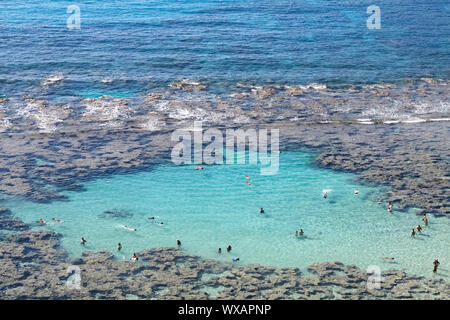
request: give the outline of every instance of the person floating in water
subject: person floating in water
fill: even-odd
[[[422,220],[424,221],[425,226],[428,226],[428,219],[425,213],[424,216]]]
[[[179,240],[177,240],[177,246],[180,247],[181,247],[181,241]]]
[[[80,241],[83,246],[84,244],[88,241],[83,238],[85,237],[81,237],[81,241]]]
[[[435,261],[432,263],[434,264],[433,273],[436,273],[439,265],[440,265],[440,263],[436,258]]]
[[[394,258],[392,257],[380,257],[380,259],[387,260],[394,260]]]
[[[240,259],[238,258],[233,258],[232,261],[235,262],[240,261]]]
[[[416,228],[419,234],[420,233],[421,233],[422,228],[419,224]]]
[[[203,170],[203,167],[199,166],[197,166],[196,165],[195,170]]]
[[[122,248],[122,247],[121,243],[118,243],[117,249],[119,252]]]
[[[262,208],[260,208],[260,213],[265,213],[264,209]]]
[[[357,189],[355,189],[354,192],[355,195],[358,195],[359,194],[359,190]]]
[[[230,244],[227,248],[227,252],[229,252],[233,249],[232,248]]]
[[[133,253],[133,255],[131,259],[134,261],[138,261],[139,258],[137,257],[136,253]]]
[[[220,247],[218,250],[219,255],[220,254],[222,253],[222,249]]]
[[[413,227],[411,234],[411,236],[415,236],[416,232],[415,234],[415,231]]]
[[[52,221],[56,222],[61,223],[64,221],[59,219],[53,218],[52,217]]]

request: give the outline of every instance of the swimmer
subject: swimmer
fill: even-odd
[[[439,265],[440,265],[440,263],[436,258],[435,261],[432,263],[434,264],[433,273],[436,273]]]
[[[249,180],[252,179],[247,175],[244,177]]]
[[[393,212],[391,207],[388,207],[387,211],[391,213]]]
[[[358,195],[359,194],[359,190],[355,189],[354,192],[355,195]]]
[[[137,231],[137,229],[132,228],[125,225],[123,226],[121,226],[121,227],[130,231]]]
[[[238,258],[233,258],[232,261],[235,262],[240,261],[240,259]]]
[[[419,224],[416,228],[419,233],[421,233],[422,228],[421,227]]]
[[[138,257],[137,257],[136,253],[133,253],[133,255],[131,259],[134,261],[138,261]]]
[[[296,229],[295,236],[298,237],[298,231]]]
[[[264,209],[262,208],[260,208],[260,213],[264,213]]]
[[[326,199],[327,197],[327,192],[324,192],[323,194],[323,198]]]
[[[220,247],[218,250],[219,255],[220,254],[222,253],[222,249]]]
[[[53,218],[52,217],[52,221],[56,222],[61,223],[64,221],[59,219]]]
[[[230,244],[227,248],[227,252],[229,252],[233,249],[232,248]]]
[[[424,221],[426,227],[427,225],[428,227],[428,219],[425,213],[424,216],[422,220]]]
[[[389,200],[388,205],[388,207],[393,207],[392,201],[391,203]]]
[[[299,233],[301,237],[302,235],[303,237],[304,232],[301,228]]]
[[[380,257],[380,259],[387,260],[394,260],[394,258],[392,257]]]
[[[84,239],[84,237],[81,237],[81,244],[83,245],[88,241]]]
[[[177,246],[180,247],[181,245],[181,241],[179,240],[177,240]]]
[[[117,249],[119,252],[122,248],[122,247],[121,243],[118,243]]]
[[[156,217],[150,217],[147,219],[152,220],[156,219],[154,218]]]
[[[251,184],[250,183],[246,181],[245,184],[248,184],[246,185],[251,186]]]
[[[415,236],[416,232],[415,234],[415,231],[413,227],[411,234],[411,236]]]

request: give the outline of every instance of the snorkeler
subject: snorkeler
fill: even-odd
[[[422,220],[424,221],[426,227],[427,225],[428,227],[428,219],[425,213],[424,216]]]
[[[121,243],[118,243],[117,249],[119,252],[122,248],[122,247]]]
[[[233,249],[232,248],[230,244],[227,248],[227,252],[229,252]]]
[[[83,238],[85,237],[81,237],[81,241],[80,241],[83,246],[84,244],[88,241]]]

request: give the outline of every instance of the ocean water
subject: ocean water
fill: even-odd
[[[279,0],[232,0],[228,1],[208,0],[127,1],[57,0],[34,0],[20,1],[2,0],[0,6],[0,96],[11,96],[33,91],[46,76],[60,72],[64,73],[64,82],[47,90],[44,94],[50,97],[114,95],[126,96],[167,86],[169,82],[179,78],[199,79],[208,84],[211,91],[225,92],[239,82],[263,84],[278,83],[304,84],[314,82],[335,85],[400,82],[425,76],[447,79],[449,75],[450,45],[449,2],[444,0],[394,1],[382,0],[375,2],[381,8],[381,30],[370,30],[366,27],[367,7],[374,4],[373,0]],[[69,5],[78,5],[81,11],[81,29],[68,30],[66,22],[70,15],[66,10]]]
[[[413,208],[408,212],[388,213],[386,203],[378,204],[377,199],[382,196],[383,188],[359,184],[353,174],[321,169],[312,165],[313,154],[302,152],[281,152],[279,172],[270,176],[260,175],[260,166],[247,164],[204,166],[204,170],[195,170],[193,166],[160,165],[143,172],[105,177],[85,183],[83,192],[67,191],[68,201],[55,201],[48,204],[10,199],[3,204],[11,209],[13,213],[37,229],[52,230],[62,235],[62,246],[73,256],[80,256],[83,250],[105,250],[113,252],[118,260],[129,260],[133,252],[154,247],[175,247],[178,239],[182,241],[182,249],[188,253],[230,262],[236,257],[240,258],[240,264],[256,263],[281,267],[292,266],[304,269],[313,262],[339,261],[365,268],[375,264],[383,270],[391,268],[402,269],[417,275],[432,276],[432,262],[437,258],[442,262],[438,276],[448,278],[449,245],[450,241],[450,219],[429,217],[430,225],[414,238],[410,236],[411,228],[423,223]],[[295,230],[304,229],[304,237],[295,237]],[[50,225],[38,225],[39,218],[49,221]],[[79,239],[84,236],[88,243],[82,247]],[[395,261],[387,262],[380,257],[394,257]],[[322,197],[322,190],[330,190],[326,199]],[[120,252],[116,249],[118,241],[124,246]],[[51,222],[52,218],[62,219],[63,223]],[[233,246],[230,254],[225,250],[228,245]],[[127,226],[138,230],[130,231],[121,226]],[[354,195],[354,189],[359,189],[359,195]],[[259,212],[261,206],[265,211],[264,215]],[[223,253],[218,255],[218,248],[222,248]]]

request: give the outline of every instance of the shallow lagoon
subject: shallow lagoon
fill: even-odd
[[[83,250],[108,250],[116,254],[117,260],[129,259],[134,252],[153,247],[176,246],[176,239],[182,240],[182,248],[189,253],[226,261],[238,256],[242,264],[256,263],[275,266],[294,266],[303,269],[314,262],[337,261],[366,268],[370,265],[377,265],[382,269],[403,269],[414,274],[432,276],[432,263],[437,257],[441,262],[439,276],[447,277],[448,245],[450,241],[450,220],[429,216],[430,225],[414,238],[410,236],[411,228],[423,223],[414,211],[387,213],[386,204],[378,204],[377,199],[382,197],[382,188],[359,184],[353,174],[317,168],[312,163],[313,155],[303,152],[282,152],[280,156],[280,166],[278,174],[267,176],[260,175],[260,168],[256,165],[226,165],[204,166],[204,170],[194,170],[194,166],[159,165],[151,170],[131,174],[110,176],[88,182],[82,192],[66,191],[69,201],[56,201],[48,204],[9,199],[4,205],[29,224],[42,219],[49,221],[54,217],[65,221],[35,228],[49,229],[62,234],[62,245],[72,256],[79,256]],[[295,231],[301,228],[305,231],[304,237],[295,237]],[[324,189],[331,189],[326,200],[321,196]],[[395,262],[384,261],[379,257],[395,257]],[[136,232],[123,229],[123,225],[137,228]],[[84,246],[80,245],[81,235],[89,242]],[[229,244],[234,248],[229,254],[225,249]],[[116,248],[119,241],[123,248],[119,253]],[[359,189],[359,194],[354,196],[354,189]],[[261,206],[265,211],[264,215],[259,213]],[[219,246],[223,253],[217,254]],[[155,220],[147,219],[156,216]]]

